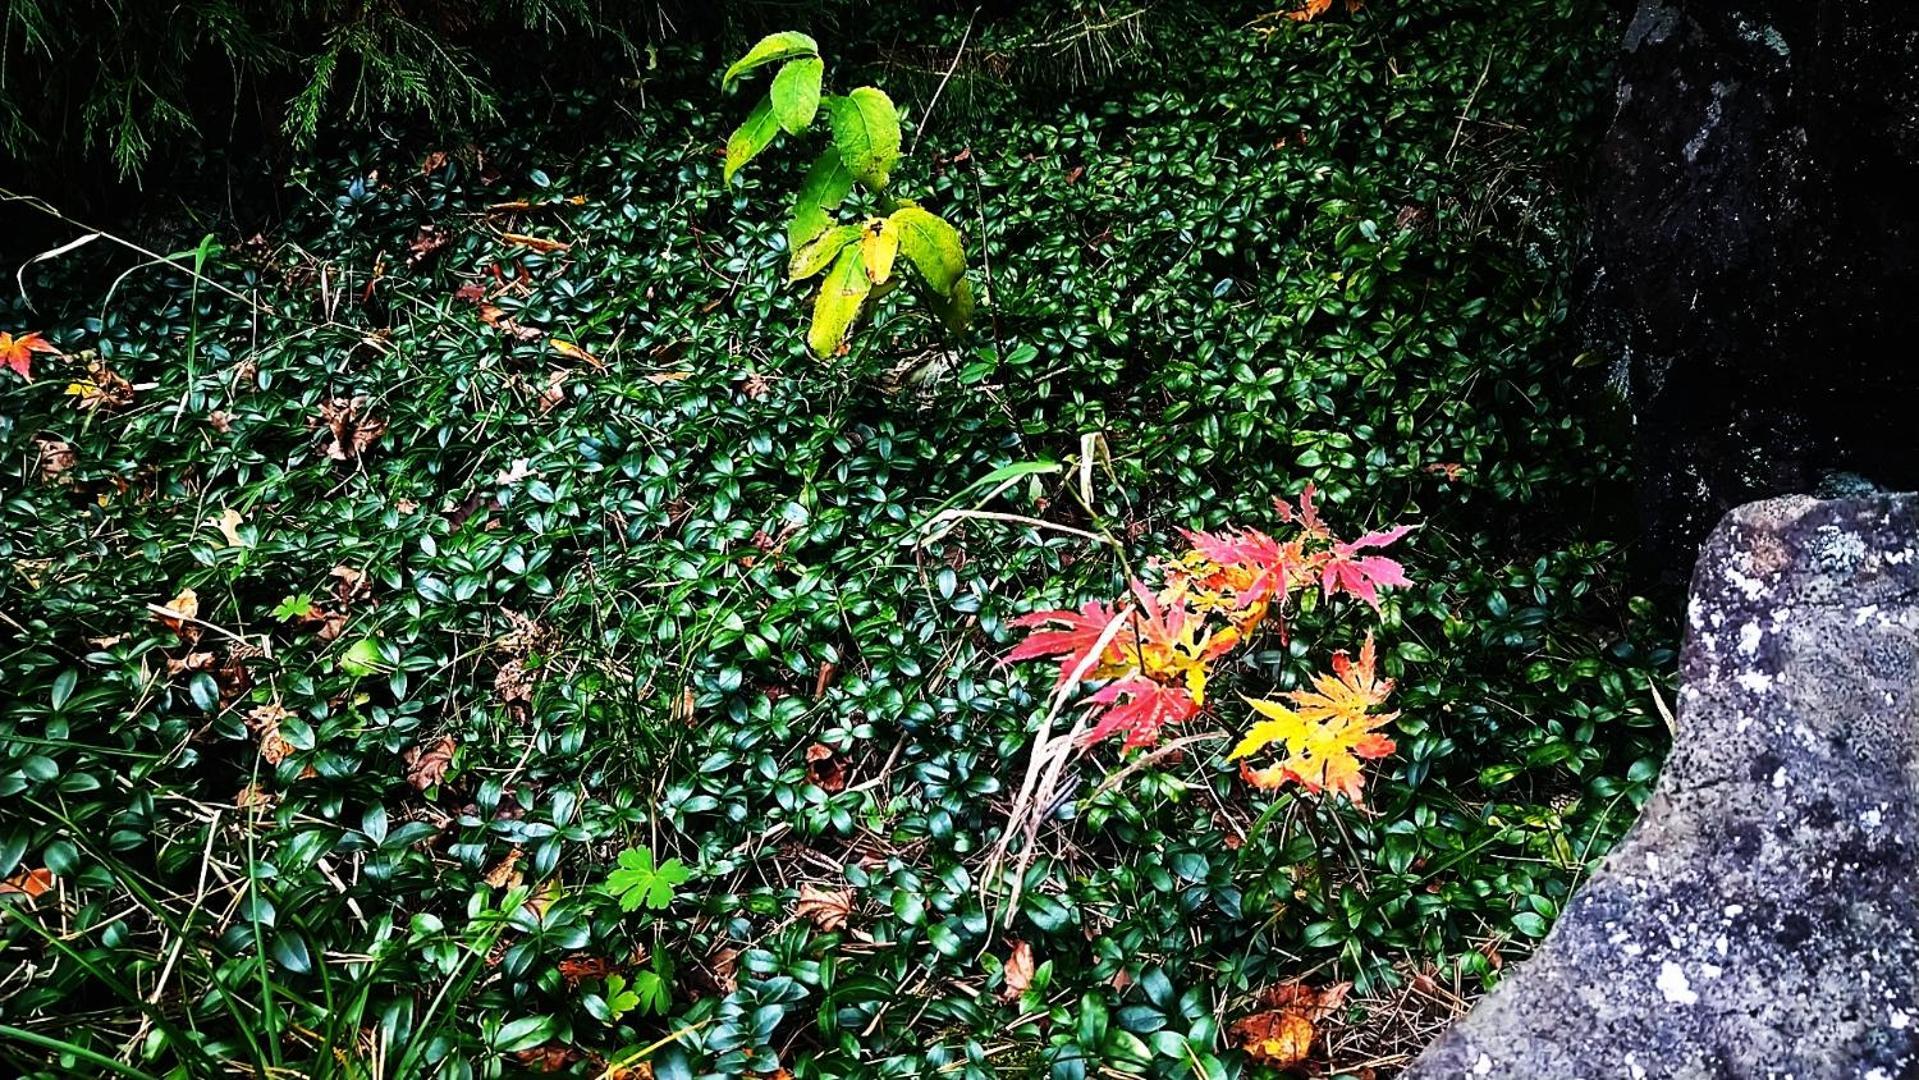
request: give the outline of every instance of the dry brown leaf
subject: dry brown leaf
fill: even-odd
[[[39,434],[34,436],[38,457],[38,468],[41,481],[48,483],[60,482],[62,474],[74,465],[76,456],[71,444],[49,435]]]
[[[742,390],[749,399],[760,400],[767,396],[771,388],[769,381],[757,372],[749,375],[743,382]]]
[[[259,739],[259,751],[261,758],[270,765],[277,765],[295,750],[280,734],[280,722],[293,715],[276,700],[253,708],[248,714],[248,721]]]
[[[344,462],[355,462],[365,450],[386,431],[387,423],[367,412],[369,401],[364,395],[351,398],[335,398],[321,404],[318,419],[310,422],[311,426],[325,430],[321,446],[328,459]]]
[[[435,150],[424,157],[420,170],[422,175],[429,175],[438,171],[446,165],[450,156],[443,150]]]
[[[566,396],[563,387],[567,377],[567,371],[556,369],[550,373],[539,398],[540,413],[544,414],[564,403]]]
[[[1310,22],[1326,12],[1332,5],[1332,0],[1306,0],[1302,6],[1286,13],[1286,18],[1299,22]]]
[[[494,888],[501,888],[520,883],[524,876],[516,870],[516,865],[523,855],[522,849],[515,847],[491,869],[486,874],[483,879],[485,884]]]
[[[733,993],[737,988],[737,975],[740,952],[733,948],[728,947],[717,950],[709,959],[708,964],[715,983],[723,993]]]
[[[837,793],[845,789],[844,771],[831,748],[816,742],[808,747],[805,755],[809,780],[828,794]]]
[[[585,1057],[584,1053],[579,1049],[561,1044],[551,1044],[544,1046],[514,1052],[515,1059],[529,1071],[539,1073],[555,1073],[563,1070]]]
[[[525,247],[538,252],[547,253],[569,250],[570,244],[558,240],[511,232],[501,234],[503,239],[510,243]]]
[[[214,410],[208,414],[208,423],[215,431],[223,434],[230,432],[232,424],[232,417],[230,413],[224,410]]]
[[[521,325],[507,314],[504,309],[492,304],[482,304],[480,310],[480,319],[486,324],[520,341],[534,341],[545,337],[544,333],[538,329]]]
[[[272,807],[276,801],[272,795],[256,784],[249,784],[236,793],[233,801],[236,808],[245,809],[258,807],[263,809]]]
[[[529,670],[522,659],[512,658],[503,663],[496,673],[495,689],[502,703],[530,703],[534,686],[538,677],[537,670]]]
[[[201,628],[190,621],[198,616],[198,604],[197,593],[191,588],[184,588],[159,611],[154,612],[154,618],[184,641],[196,642],[201,635]]]
[[[134,388],[126,379],[112,371],[97,359],[88,361],[88,375],[70,382],[64,393],[75,398],[74,406],[85,411],[118,409],[131,404],[134,398]]]
[[[427,224],[420,229],[409,245],[408,266],[416,267],[430,259],[449,244],[453,238],[451,234],[435,225]]]
[[[571,359],[587,363],[598,368],[604,368],[606,364],[602,360],[584,348],[570,341],[555,337],[548,339],[548,343],[553,350],[561,355]]]
[[[809,883],[801,886],[794,910],[796,916],[808,919],[823,931],[831,932],[843,928],[851,914],[854,897],[850,889],[831,889]]]
[[[1035,964],[1031,946],[1026,942],[1015,939],[1009,939],[1011,950],[1004,966],[1005,985],[1001,993],[1001,999],[1009,1001],[1016,999],[1028,989],[1035,972]]]
[[[226,547],[240,548],[248,546],[238,532],[238,527],[245,522],[245,518],[238,511],[231,508],[225,508],[217,522],[218,527],[226,541]]]
[[[556,967],[569,986],[577,987],[581,982],[591,979],[602,979],[616,970],[616,965],[610,959],[582,954],[577,954],[562,959]]]
[[[416,790],[423,791],[440,783],[450,768],[457,744],[452,736],[444,736],[431,745],[423,747],[418,745],[410,748],[402,754],[402,760],[407,766],[407,780]]]
[[[837,668],[835,664],[829,661],[822,661],[818,669],[813,695],[815,699],[820,699],[831,685],[836,674]]]
[[[653,373],[644,377],[645,381],[654,385],[664,385],[684,381],[694,373],[684,370]]]
[[[0,884],[0,895],[21,894],[34,900],[52,889],[55,879],[53,873],[46,867],[32,869],[23,869]]]

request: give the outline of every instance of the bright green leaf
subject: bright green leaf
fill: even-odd
[[[875,87],[860,87],[843,97],[832,97],[825,100],[837,149],[845,166],[855,179],[873,190],[883,189],[889,181],[890,173],[900,154],[901,134],[897,112],[890,98]]]
[[[802,33],[788,31],[771,34],[763,38],[725,72],[722,82],[723,89],[728,89],[739,76],[761,67],[798,57],[818,56],[818,46],[814,39]]]
[[[785,64],[773,79],[770,90],[772,108],[780,126],[790,134],[799,134],[811,124],[819,106],[824,65],[817,56],[792,60]]]
[[[728,140],[723,177],[725,183],[730,184],[735,173],[767,147],[779,132],[779,125],[774,116],[771,100],[768,96],[761,100]]]
[[[898,234],[898,246],[933,291],[942,296],[952,297],[958,284],[964,280],[965,254],[958,231],[942,218],[917,206],[908,205],[895,211],[890,219]]]

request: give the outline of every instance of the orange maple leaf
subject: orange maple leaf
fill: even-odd
[[[1329,790],[1343,794],[1356,805],[1362,804],[1363,777],[1358,760],[1382,757],[1395,751],[1394,741],[1376,731],[1396,717],[1396,713],[1373,714],[1370,710],[1384,702],[1394,684],[1377,676],[1373,643],[1370,634],[1356,663],[1341,653],[1334,658],[1334,675],[1316,677],[1313,691],[1294,691],[1285,695],[1296,708],[1273,701],[1245,699],[1261,716],[1229,756],[1229,760],[1244,759],[1274,744],[1284,748],[1285,757],[1273,766],[1256,770],[1242,764],[1242,777],[1257,788],[1272,789],[1293,781],[1313,792]]]
[[[1294,21],[1303,22],[1311,21],[1331,8],[1333,0],[1307,0],[1301,7],[1286,13],[1286,18]]]
[[[59,349],[47,341],[38,333],[26,333],[16,338],[10,333],[0,332],[0,365],[9,369],[26,381],[32,382],[30,371],[33,353],[61,355]]]

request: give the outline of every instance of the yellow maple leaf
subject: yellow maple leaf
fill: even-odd
[[[1340,653],[1334,660],[1334,675],[1315,678],[1316,691],[1296,691],[1286,695],[1297,709],[1272,700],[1245,699],[1262,717],[1232,751],[1228,760],[1242,760],[1270,747],[1281,747],[1285,756],[1276,765],[1260,770],[1245,769],[1243,775],[1258,788],[1273,788],[1294,781],[1312,791],[1328,790],[1344,794],[1357,805],[1362,802],[1363,778],[1358,759],[1382,757],[1395,749],[1394,742],[1376,730],[1392,720],[1397,713],[1372,714],[1369,710],[1385,701],[1393,683],[1378,678],[1370,634],[1357,663]]]

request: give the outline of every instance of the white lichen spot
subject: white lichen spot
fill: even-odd
[[[1728,956],[1729,948],[1729,940],[1727,936],[1722,934],[1715,939],[1714,947],[1717,954],[1722,957]]]
[[[1786,768],[1782,766],[1776,770],[1771,779],[1770,783],[1772,788],[1777,789],[1783,789],[1789,781],[1789,779]]]
[[[1752,656],[1756,655],[1763,638],[1763,628],[1756,622],[1749,622],[1740,628],[1739,633],[1738,650],[1745,655]]]
[[[1740,904],[1735,903],[1727,905],[1723,910],[1723,915],[1728,919],[1735,918],[1744,913],[1745,908]]]
[[[1690,1006],[1699,1002],[1698,994],[1693,990],[1683,969],[1676,962],[1664,961],[1655,985],[1669,1003]]]
[[[1876,830],[1883,824],[1882,808],[1870,808],[1859,814],[1859,823],[1868,830]]]
[[[1643,944],[1635,943],[1628,943],[1621,949],[1628,957],[1637,957],[1643,954],[1644,950]]]
[[[1911,1018],[1909,1014],[1898,1008],[1891,1008],[1889,1012],[1889,1025],[1895,1030],[1903,1030],[1908,1027],[1911,1022]]]
[[[1477,1076],[1489,1075],[1493,1067],[1493,1063],[1489,1056],[1482,1052],[1472,1068],[1472,1073]]]
[[[1735,680],[1741,688],[1755,694],[1767,693],[1773,685],[1773,677],[1769,674],[1763,672],[1750,671],[1740,673]]]
[[[1853,625],[1857,627],[1865,625],[1878,613],[1878,605],[1868,604],[1856,610]]]
[[[1701,969],[1703,977],[1711,980],[1715,980],[1721,977],[1723,973],[1723,969],[1716,965],[1704,964]]]
[[[1646,857],[1647,868],[1655,875],[1661,873],[1661,862],[1657,853],[1648,853]]]

